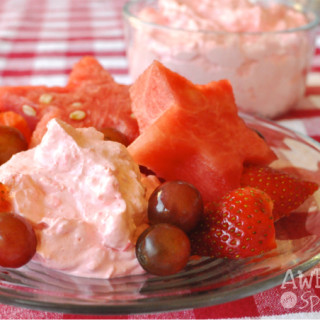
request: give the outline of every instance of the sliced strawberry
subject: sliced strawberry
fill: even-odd
[[[194,255],[207,256],[211,256],[210,245],[211,240],[210,235],[210,230],[213,218],[215,217],[219,204],[215,202],[209,202],[204,206],[203,216],[198,225],[189,235],[190,240],[192,245],[193,253]]]
[[[241,179],[241,187],[249,186],[261,189],[268,194],[274,202],[273,216],[275,221],[276,221],[285,216],[287,216],[296,209],[310,196],[320,187],[316,183],[303,180],[299,178],[276,169],[266,166],[249,166],[244,169]]]
[[[263,191],[250,187],[239,188],[228,193],[222,198],[216,209],[216,204],[211,207],[207,207],[202,221],[190,236],[193,254],[205,256],[231,258],[243,258],[260,254],[264,252],[269,251],[276,247],[274,226],[272,213],[273,203],[270,197]]]

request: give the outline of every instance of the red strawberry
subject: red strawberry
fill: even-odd
[[[189,236],[191,243],[192,250],[192,254],[202,256],[211,256],[210,243],[211,240],[210,235],[210,230],[213,220],[211,220],[215,217],[217,210],[218,204],[214,202],[211,202],[206,204],[203,212],[203,216],[200,222],[196,228],[189,234]]]
[[[272,213],[273,203],[269,196],[263,191],[250,187],[239,188],[228,193],[223,197],[215,210],[215,206],[207,208],[203,219],[199,226],[194,230],[190,236],[193,254],[205,256],[235,258],[242,258],[257,255],[270,250],[276,247],[274,226]]]
[[[283,172],[279,170],[264,166],[249,166],[244,169],[241,179],[241,187],[249,186],[257,188],[264,191],[270,196],[274,203],[273,215],[275,222],[284,216],[288,216],[291,212],[297,208],[311,195],[317,190],[319,186],[316,183],[303,180]]]

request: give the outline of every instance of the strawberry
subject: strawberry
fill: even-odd
[[[224,195],[218,205],[206,206],[204,215],[202,220],[196,229],[191,233],[190,237],[192,248],[192,253],[196,255],[231,258],[243,258],[260,254],[276,247],[274,226],[272,213],[273,203],[270,197],[263,191],[250,187],[236,189]]]
[[[205,205],[202,218],[197,227],[189,234],[189,238],[191,243],[192,250],[192,254],[202,256],[211,256],[210,245],[211,238],[210,237],[210,230],[212,222],[217,210],[218,206],[217,202],[210,202]]]
[[[244,169],[241,179],[241,187],[249,186],[257,188],[264,191],[270,196],[274,203],[273,215],[275,222],[284,216],[288,216],[291,212],[297,208],[311,195],[317,190],[319,186],[316,183],[303,180],[294,176],[273,168],[265,166],[249,166]]]

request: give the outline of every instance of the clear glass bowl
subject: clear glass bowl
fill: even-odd
[[[296,1],[284,0],[277,0],[273,1],[259,0],[253,1],[257,7],[267,8],[273,2],[280,3],[305,16],[307,20],[299,27],[292,27],[278,31],[265,31],[266,25],[261,28],[247,26],[262,31],[250,31],[242,25],[238,27],[245,31],[227,31],[226,26],[222,27],[213,24],[209,18],[208,29],[199,29],[202,25],[197,25],[199,20],[205,20],[200,13],[192,22],[197,26],[190,30],[191,9],[183,11],[174,17],[173,22],[180,19],[184,21],[184,28],[164,25],[156,22],[159,16],[145,10],[159,11],[158,0],[141,0],[128,2],[124,7],[123,12],[126,41],[126,46],[130,75],[133,81],[156,59],[167,67],[195,83],[204,84],[214,80],[227,79],[231,82],[238,106],[246,113],[258,114],[270,119],[283,114],[299,103],[304,95],[306,78],[314,51],[315,34],[319,19],[315,13]],[[252,16],[254,10],[250,9],[239,24],[243,24],[243,20],[252,22],[253,26],[265,20],[263,12]],[[279,18],[280,14],[273,14],[273,23],[288,19],[293,15],[286,12],[285,17]],[[236,22],[229,29],[236,30]],[[210,2],[200,1],[199,6]],[[242,11],[238,9],[234,17]],[[218,15],[223,17],[223,12]],[[140,16],[143,9],[144,14]],[[167,12],[172,12],[167,8]],[[220,24],[225,25],[225,21]]]
[[[0,269],[0,302],[35,309],[59,312],[85,314],[125,314],[167,311],[215,305],[245,297],[269,289],[283,282],[287,270],[291,269],[294,275],[308,270],[320,262],[320,191],[317,191],[292,217],[281,220],[276,224],[278,248],[264,255],[236,261],[204,258],[190,262],[183,272],[168,277],[157,277],[147,274],[124,277],[107,280],[74,277],[45,268],[38,264],[32,262],[20,269]],[[272,165],[300,174],[304,178],[320,181],[320,145],[316,142],[275,124],[252,116],[241,114],[247,125],[261,132],[280,158]],[[300,228],[297,234],[297,223]]]

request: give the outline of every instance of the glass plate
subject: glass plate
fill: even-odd
[[[291,269],[294,275],[308,270],[320,261],[320,217],[319,213],[320,201],[320,192],[318,191],[291,217],[279,221],[276,225],[278,248],[264,255],[236,261],[204,258],[190,262],[183,272],[168,277],[157,277],[145,274],[105,280],[74,277],[47,269],[33,262],[19,269],[0,269],[0,302],[30,308],[57,312],[91,314],[126,314],[176,310],[221,304],[261,292],[282,283],[287,270]],[[320,182],[320,145],[311,139],[300,135],[271,122],[247,115],[241,114],[248,126],[259,130],[280,158],[273,165],[298,174],[308,179]]]

